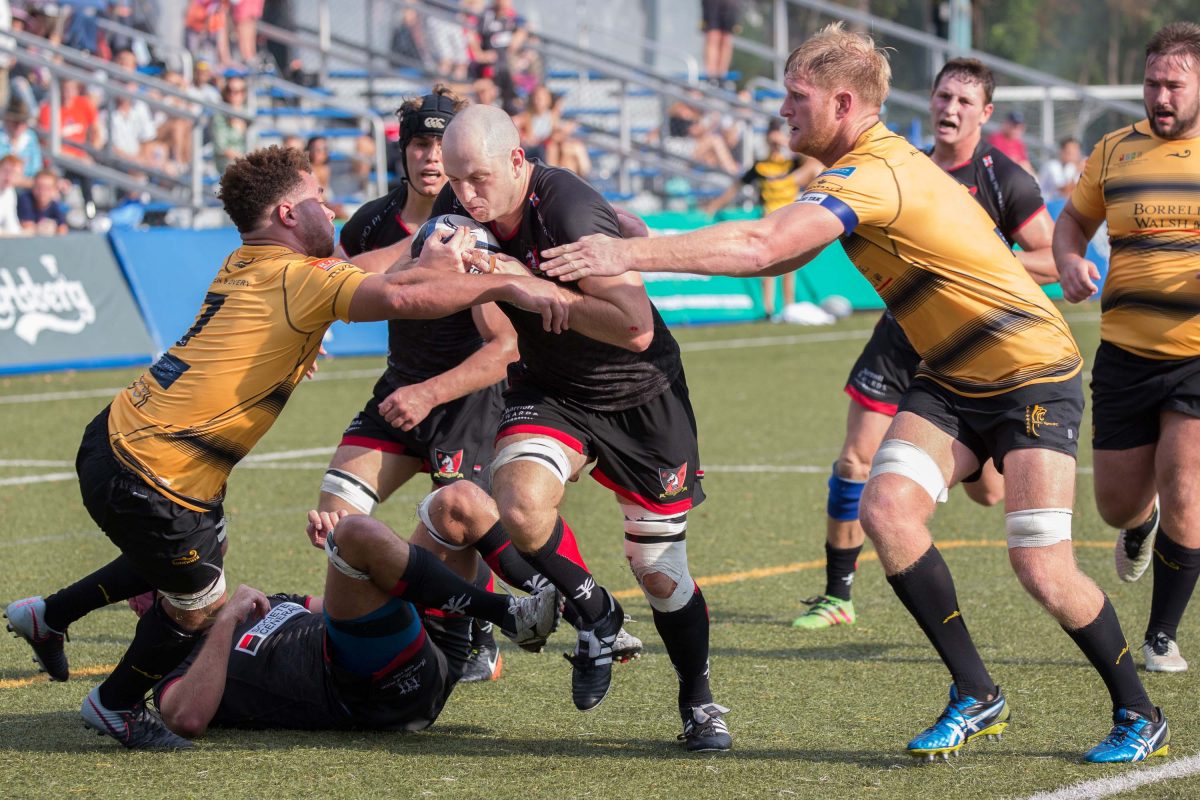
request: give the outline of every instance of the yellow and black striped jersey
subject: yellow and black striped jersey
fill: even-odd
[[[845,226],[841,241],[849,258],[876,289],[923,359],[916,376],[929,378],[960,395],[978,397],[1002,393],[1033,383],[1067,380],[1081,369],[1082,359],[1065,320],[1019,262],[989,216],[964,187],[903,138],[878,123],[863,134],[849,153],[812,181],[797,202],[817,204],[833,212]]]
[[[1173,359],[1200,356],[1200,213],[1200,138],[1167,141],[1154,135],[1146,119],[1106,135],[1095,148],[1072,195],[1072,205],[1086,217],[1106,220],[1111,247],[1110,265],[1101,296],[1101,339],[1140,356],[1155,359]]]
[[[109,438],[116,456],[162,494],[187,507],[202,511],[222,499],[228,474],[273,424],[296,385],[315,360],[323,335],[334,320],[347,320],[351,297],[367,274],[339,258],[310,258],[281,246],[243,246],[229,255],[210,286],[193,326],[165,353],[113,401],[109,418]]]
[[[792,174],[803,165],[804,159],[798,156],[783,156],[771,155],[766,158],[755,162],[741,177],[741,183],[757,187],[764,213],[768,214],[793,202],[799,193],[799,188]]]

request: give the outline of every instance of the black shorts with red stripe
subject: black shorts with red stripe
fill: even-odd
[[[436,407],[417,425],[407,432],[392,426],[379,411],[379,405],[403,384],[386,373],[375,385],[372,398],[345,430],[340,445],[361,447],[420,459],[422,472],[429,472],[435,485],[444,486],[459,480],[469,480],[487,489],[495,435],[502,407],[502,393],[506,384],[502,382]]]
[[[908,389],[921,358],[913,348],[906,335],[889,311],[885,312],[881,317],[864,349],[853,366],[844,390],[854,401],[867,410],[895,417],[902,397]]]
[[[527,380],[512,384],[504,394],[505,407],[496,439],[516,434],[532,433],[549,437],[596,462],[590,476],[617,495],[621,501],[637,505],[657,513],[680,514],[703,502],[696,424],[683,372],[665,391],[641,405],[621,411],[604,412],[592,410],[546,393]]]

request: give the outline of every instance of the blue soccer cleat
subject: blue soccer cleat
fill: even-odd
[[[939,756],[946,760],[951,755],[957,756],[964,744],[981,736],[999,738],[1008,725],[1010,717],[1010,711],[1002,691],[997,686],[996,695],[992,700],[981,701],[969,696],[960,698],[956,686],[952,684],[949,694],[949,704],[934,724],[920,733],[907,744],[907,752],[923,761],[932,761]]]
[[[1119,709],[1113,714],[1114,726],[1107,737],[1083,756],[1085,761],[1095,763],[1121,763],[1142,761],[1151,757],[1168,755],[1170,734],[1167,718],[1157,706],[1154,710],[1155,721],[1128,709]]]

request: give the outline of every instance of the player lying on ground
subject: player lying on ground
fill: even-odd
[[[553,587],[521,599],[484,591],[488,573],[471,550],[446,550],[430,532],[429,525],[473,538],[484,533],[457,514],[465,506],[452,502],[423,502],[422,522],[407,543],[384,524],[367,516],[310,512],[310,536],[323,542],[329,560],[323,598],[279,594],[268,598],[256,589],[242,585],[218,613],[205,638],[174,672],[155,686],[154,700],[168,728],[189,739],[202,735],[210,726],[274,728],[420,730],[434,722],[468,662],[472,616],[489,620],[520,646],[538,649],[557,624],[561,599]]]

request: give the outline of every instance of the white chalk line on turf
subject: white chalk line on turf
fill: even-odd
[[[1179,759],[1154,767],[1144,767],[1112,777],[1078,783],[1049,792],[1032,795],[1026,800],[1090,800],[1107,797],[1128,792],[1141,787],[1193,776],[1200,773],[1200,754]]]

